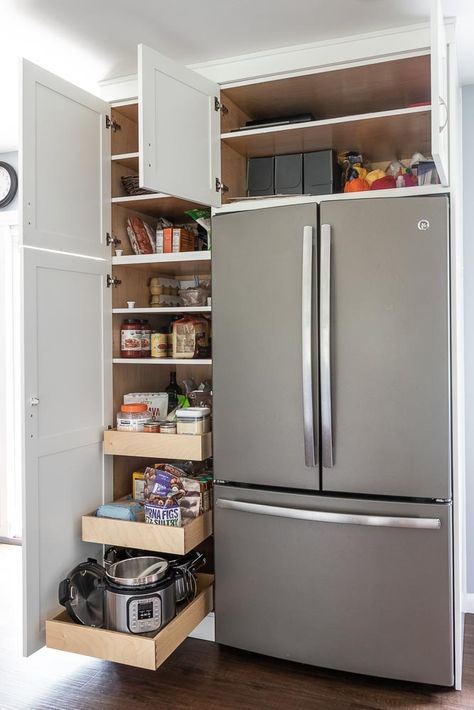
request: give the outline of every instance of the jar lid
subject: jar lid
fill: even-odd
[[[121,405],[121,411],[126,412],[143,412],[147,411],[148,407],[147,404],[143,403],[134,403],[130,404],[125,404]]]
[[[190,407],[186,408],[177,410],[176,415],[178,419],[190,419],[203,418],[210,415],[210,408],[206,407]]]
[[[163,429],[172,429],[176,428],[176,422],[160,422],[160,430]]]

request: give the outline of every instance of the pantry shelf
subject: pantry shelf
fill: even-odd
[[[192,550],[213,533],[213,526],[212,511],[208,511],[191,520],[185,525],[181,527],[158,525],[150,523],[119,520],[108,518],[99,518],[94,514],[82,516],[82,541],[132,548],[149,551],[183,555]]]
[[[152,365],[212,365],[212,359],[175,358],[165,358],[161,359],[157,358],[113,358],[113,364],[131,364]]]
[[[209,274],[211,269],[211,251],[195,251],[193,252],[184,252],[160,254],[128,255],[116,256],[112,257],[112,265],[115,267],[131,267],[145,271],[150,272],[156,269],[156,273],[173,275],[186,274]]]
[[[363,153],[365,158],[373,162],[384,161],[409,156],[418,151],[429,156],[431,149],[431,106],[416,107],[354,115],[282,126],[223,133],[220,137],[224,143],[245,157],[261,157],[270,155],[321,150],[333,146],[337,151],[349,148]]]
[[[195,307],[163,307],[125,308],[114,308],[112,311],[113,314],[156,314],[154,315],[166,314],[191,313],[211,313],[211,306],[197,306]]]
[[[214,608],[213,597],[213,575],[198,574],[198,593],[195,599],[180,610],[172,621],[154,637],[111,631],[104,629],[85,626],[73,622],[65,610],[52,619],[46,621],[46,647],[74,653],[150,670],[156,670],[187,637],[195,628]]]
[[[138,174],[139,166],[139,152],[132,152],[130,153],[126,153],[114,155],[111,156],[111,160],[115,163],[119,163],[121,165],[136,171]]]
[[[185,214],[186,211],[202,207],[200,204],[159,193],[153,193],[144,195],[113,197],[111,203],[121,206],[155,217],[163,217],[177,223],[183,223],[192,221],[190,217]]]
[[[111,455],[152,457],[170,459],[177,459],[197,461],[204,461],[212,455],[212,433],[200,435],[168,434],[155,433],[129,432],[111,430],[105,430],[104,435],[104,453]]]

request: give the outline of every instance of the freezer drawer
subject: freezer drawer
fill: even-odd
[[[377,676],[450,686],[453,682],[453,619],[452,594],[451,505],[384,502],[258,491],[217,485],[215,493],[216,609],[216,640],[221,643],[264,654],[329,668]]]

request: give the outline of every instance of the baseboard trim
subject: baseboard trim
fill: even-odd
[[[474,593],[465,593],[463,599],[463,612],[465,613],[474,614]]]
[[[214,612],[210,612],[205,618],[194,630],[189,636],[195,638],[208,641],[215,641],[215,617]]]

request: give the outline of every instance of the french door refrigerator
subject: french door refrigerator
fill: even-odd
[[[239,648],[329,668],[449,686],[453,684],[453,614],[450,413],[449,237],[447,197],[437,196],[310,203],[216,215],[213,221],[213,338],[216,591],[216,641]]]

